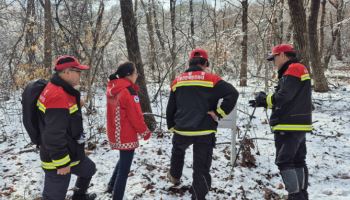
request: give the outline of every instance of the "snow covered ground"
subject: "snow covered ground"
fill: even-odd
[[[310,184],[309,189],[310,199],[335,200],[350,200],[350,82],[335,79],[331,80],[339,87],[325,94],[313,93],[314,102],[316,109],[313,114],[315,132],[307,135],[307,146],[308,150],[307,161],[310,172]],[[212,174],[212,190],[206,199],[268,199],[272,191],[278,194],[278,199],[283,199],[286,194],[277,168],[274,164],[275,151],[274,147],[273,136],[266,122],[266,114],[263,109],[258,109],[252,122],[252,127],[247,136],[254,138],[255,147],[252,151],[256,159],[256,168],[235,167],[232,177],[229,157],[230,153],[230,144],[218,144],[214,151],[211,174]],[[16,94],[8,101],[0,103],[0,199],[39,199],[42,189],[44,173],[40,167],[39,157],[33,146],[29,145],[29,138],[26,134],[21,122],[21,113],[20,95]],[[150,141],[142,143],[141,147],[137,149],[126,189],[126,195],[128,199],[170,199],[190,199],[190,193],[185,190],[169,190],[171,184],[166,181],[166,173],[169,167],[171,151],[171,134],[166,132],[165,123],[163,118],[161,128],[164,132],[162,137],[157,137],[155,133]],[[84,117],[87,134],[96,134],[96,147],[89,151],[91,159],[96,162],[98,170],[92,181],[90,192],[96,192],[100,200],[111,199],[104,191],[107,183],[119,156],[118,152],[110,150],[104,133],[105,113],[105,99],[102,91],[100,96],[96,100],[96,111],[93,116]],[[252,109],[247,107],[247,101],[253,97],[252,92],[261,90],[263,87],[255,87],[255,81],[248,83],[252,87],[241,88],[237,87],[241,94],[239,99],[238,107],[242,112],[238,113],[238,126],[241,137],[244,132],[249,117],[244,112],[251,113]],[[192,174],[192,150],[188,149],[186,157],[186,162],[182,179],[182,185],[187,186],[191,184]],[[153,104],[153,112],[164,115],[167,98],[167,87],[161,97],[163,104]],[[230,141],[230,134],[228,130],[220,129],[217,135],[217,143],[225,143]],[[76,178],[73,176],[68,194],[72,194],[71,189]],[[155,93],[156,88],[151,86],[149,90],[151,94]],[[231,82],[236,86],[236,82]],[[159,123],[161,118],[157,118]]]

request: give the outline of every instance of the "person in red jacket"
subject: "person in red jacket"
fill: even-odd
[[[43,200],[61,200],[65,199],[71,176],[73,174],[78,176],[72,200],[92,200],[96,198],[96,194],[86,194],[90,182],[92,177],[96,171],[95,163],[86,156],[84,151],[85,137],[83,126],[82,112],[81,110],[82,104],[80,92],[76,89],[80,82],[81,72],[90,68],[87,66],[81,65],[77,59],[72,56],[67,55],[59,57],[56,61],[54,74],[40,95],[37,104],[37,109],[40,110],[39,115],[39,127],[41,136],[40,151],[41,165],[45,173],[45,177],[43,193]]]
[[[125,62],[119,66],[116,72],[109,76],[110,81],[108,82],[107,89],[107,135],[111,148],[120,151],[120,157],[108,184],[107,192],[113,194],[113,200],[119,200],[123,199],[125,189],[128,176],[134,155],[134,151],[139,145],[138,138],[142,138],[147,141],[150,137],[151,133],[144,121],[139,98],[137,94],[139,90],[138,86],[135,83],[137,79],[138,75],[136,67],[133,62]]]

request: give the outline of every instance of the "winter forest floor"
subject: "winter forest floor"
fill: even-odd
[[[332,90],[327,93],[313,93],[313,100],[316,108],[313,114],[314,132],[307,135],[307,161],[310,173],[310,182],[309,187],[310,199],[335,200],[350,200],[350,84],[349,65],[332,70],[328,75]],[[273,138],[267,122],[266,114],[263,109],[258,109],[252,122],[252,126],[248,134],[249,138],[256,138],[253,143],[255,147],[252,152],[256,160],[256,167],[250,168],[236,166],[231,177],[230,154],[230,145],[225,143],[231,140],[230,131],[222,129],[218,130],[217,139],[218,144],[214,150],[211,172],[212,176],[212,189],[206,199],[216,199],[283,199],[286,193],[274,161],[275,152]],[[30,141],[21,122],[21,113],[20,94],[12,94],[10,100],[0,102],[0,199],[40,199],[43,183],[43,172],[40,166],[39,156],[33,145],[28,145]],[[171,185],[166,179],[166,173],[169,167],[171,151],[171,134],[166,132],[165,120],[157,119],[162,134],[154,134],[150,141],[144,142],[141,147],[137,149],[127,185],[126,193],[127,199],[170,199],[190,199],[190,193],[183,189],[169,189]],[[89,135],[95,135],[89,146],[89,157],[96,162],[98,171],[93,178],[89,191],[97,193],[99,200],[111,199],[104,191],[107,183],[119,156],[118,152],[110,150],[104,133],[105,113],[105,99],[103,89],[95,99],[96,110],[93,114],[84,117],[86,130]],[[237,87],[240,93],[238,104],[238,109],[250,114],[253,110],[247,106],[247,101],[253,97],[252,93],[263,89],[263,83],[256,80],[251,80],[248,87],[243,88]],[[188,149],[186,156],[186,162],[182,179],[182,185],[190,186],[192,177],[192,149]],[[153,104],[153,112],[164,116],[168,92],[168,87],[164,87],[158,102]],[[239,141],[245,131],[249,116],[242,112],[238,112]],[[158,87],[154,85],[149,85],[150,96],[155,93]],[[72,194],[72,188],[76,178],[72,176],[71,183],[68,194]],[[238,81],[231,81],[236,87]]]

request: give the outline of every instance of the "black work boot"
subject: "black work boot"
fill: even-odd
[[[93,193],[89,194],[86,194],[88,188],[91,180],[91,177],[89,178],[78,177],[78,178],[75,185],[74,192],[73,197],[72,195],[72,200],[94,200],[97,196],[97,195]]]
[[[300,192],[302,192],[305,200],[309,200],[308,195],[308,194],[307,190],[303,190]]]
[[[193,186],[192,185],[189,189],[189,193],[191,194],[191,200],[206,200],[205,196],[197,194],[194,190]]]
[[[95,200],[97,196],[95,193],[91,193],[89,194],[73,194],[72,199],[73,200]]]
[[[180,185],[180,179],[174,177],[170,174],[170,170],[167,174],[167,177],[170,182],[175,185],[175,186]]]
[[[299,193],[288,194],[288,200],[307,200],[304,198],[304,194],[301,192],[297,192]]]

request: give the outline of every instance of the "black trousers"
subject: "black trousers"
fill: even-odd
[[[278,166],[279,170],[284,170],[294,168],[301,168],[305,166],[306,166],[306,162],[305,162],[307,150],[306,152],[306,136],[305,138],[306,133],[304,132],[276,132],[274,136],[275,136],[276,157],[275,164]]]
[[[216,138],[214,133],[208,135],[198,136],[184,136],[174,133],[172,142],[173,144],[171,160],[170,173],[173,177],[180,179],[182,175],[182,172],[184,164],[185,152],[188,147],[193,144],[193,181],[191,191],[192,195],[192,199],[196,199],[200,200],[204,199],[211,187],[211,182],[210,169],[212,161],[213,149],[215,145]]]
[[[307,152],[306,147],[306,141],[305,132],[276,132],[275,135],[276,159],[275,162],[279,169],[284,183],[289,194],[289,199],[308,200],[308,194],[307,190],[308,186],[308,169],[305,161]]]
[[[118,162],[117,163],[111,178],[108,184],[109,188],[113,188],[113,194],[112,196],[113,200],[122,200],[123,198],[127,182],[128,176],[132,163],[132,162],[134,155],[134,150],[120,150],[120,157]]]
[[[65,199],[71,176],[71,174],[74,174],[78,176],[77,182],[79,182],[79,178],[81,178],[86,179],[90,181],[90,178],[94,175],[96,171],[96,167],[94,162],[87,157],[85,157],[79,164],[71,168],[71,173],[70,173],[66,175],[59,175],[57,174],[57,170],[44,170],[45,172],[45,180],[43,194],[43,200],[63,200]]]

